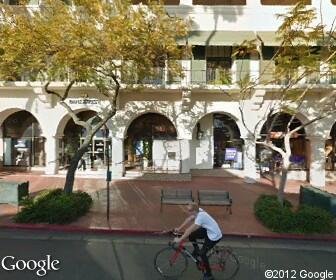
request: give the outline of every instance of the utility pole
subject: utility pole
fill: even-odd
[[[104,142],[107,144],[106,147],[106,151],[107,169],[106,178],[107,196],[107,206],[106,213],[107,219],[109,222],[110,214],[110,184],[111,180],[110,163],[110,157],[109,153],[110,149],[110,143],[108,142]],[[105,140],[108,139],[109,131],[110,130],[106,129],[105,132],[106,137]]]

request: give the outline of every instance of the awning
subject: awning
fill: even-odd
[[[257,33],[260,37],[264,43],[265,46],[279,46],[281,45],[281,41],[277,40],[276,31],[258,31]]]
[[[281,46],[281,41],[277,39],[277,31],[256,31],[258,32],[250,31],[190,31],[188,38],[182,38],[178,39],[178,44],[184,45],[187,40],[189,45],[219,46],[226,46],[239,45],[245,40],[256,40],[258,35],[263,41],[265,46]],[[301,44],[299,40],[297,40],[297,44]],[[319,45],[318,43],[311,45]]]
[[[265,46],[280,46],[281,44],[281,40],[278,40],[277,37],[277,32],[275,31],[258,31],[257,33],[263,41]],[[294,44],[298,45],[303,44],[307,44],[303,40],[297,39],[294,42]],[[316,41],[316,42],[312,43],[314,42],[309,43],[313,46],[317,46],[321,45],[321,42]]]
[[[185,44],[187,40],[189,45],[197,45],[226,46],[237,45],[241,44],[245,40],[251,40],[256,39],[255,33],[251,31],[190,31],[188,38],[178,39],[179,43]]]

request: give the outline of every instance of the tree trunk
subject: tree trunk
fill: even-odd
[[[285,151],[286,152],[282,154],[283,162],[283,164],[281,170],[281,177],[278,190],[278,199],[281,205],[283,206],[284,200],[284,191],[286,186],[287,180],[288,171],[290,164],[291,149],[290,144],[290,140],[291,134],[289,133],[287,133],[284,138]]]
[[[289,158],[289,154],[288,156],[286,155],[287,156],[283,158],[283,165],[281,169],[281,176],[278,189],[278,199],[281,205],[283,206],[284,200],[284,191],[286,186],[288,171],[290,163]]]
[[[83,144],[78,150],[72,159],[71,159],[69,168],[67,172],[66,179],[64,187],[64,192],[67,194],[71,194],[73,190],[74,181],[75,179],[75,175],[78,165],[79,162],[87,150],[89,143],[85,144],[85,141]]]

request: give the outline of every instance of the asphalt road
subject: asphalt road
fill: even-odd
[[[47,232],[0,230],[0,280],[23,280],[38,279],[93,280],[97,279],[102,280],[108,279],[117,280],[158,280],[162,279],[155,270],[153,266],[153,258],[156,252],[167,244],[168,238],[117,236],[102,234],[71,234]],[[336,242],[316,242],[289,241],[234,238],[225,238],[225,244],[233,248],[240,261],[240,269],[235,279],[266,279],[265,270],[273,270],[273,279],[336,279]],[[6,271],[3,267],[10,268],[16,263],[20,269],[29,260],[47,260],[47,255],[50,255],[49,267],[50,269],[45,276],[37,276],[37,271],[22,270]],[[195,268],[193,264],[189,262],[188,271],[179,279],[188,280],[201,279],[201,275]],[[327,271],[333,274],[332,278],[323,277],[322,272]],[[306,275],[305,271],[310,272],[315,272],[315,275]],[[60,263],[53,263],[53,267],[51,262],[56,260]],[[59,269],[53,272],[52,267]],[[275,272],[275,270],[282,270],[282,272]],[[31,261],[29,265],[35,264]]]

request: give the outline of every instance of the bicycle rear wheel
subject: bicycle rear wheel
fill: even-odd
[[[210,266],[211,269],[215,279],[222,280],[226,280],[231,279],[236,275],[238,271],[240,266],[237,257],[233,254],[231,249],[223,247],[217,247],[219,248],[214,248],[210,253],[208,257]]]
[[[185,271],[187,267],[188,264],[186,256],[182,253],[181,252],[177,253],[177,251],[170,247],[168,247],[161,250],[155,255],[154,262],[154,266],[155,268],[158,272],[160,274],[164,277],[170,278],[171,277],[178,277],[182,275]]]

